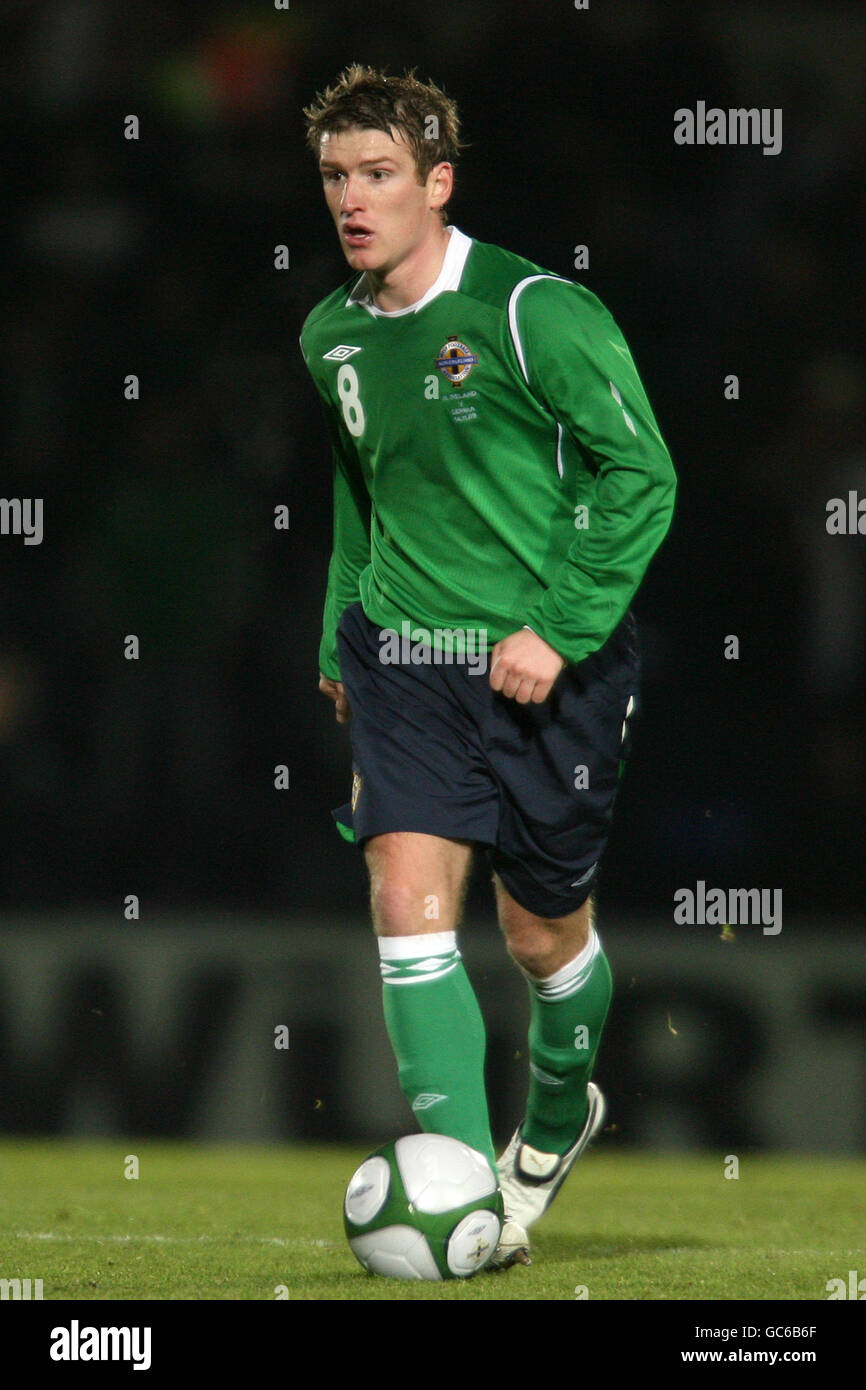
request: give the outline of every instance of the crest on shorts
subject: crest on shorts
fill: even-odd
[[[353,778],[351,796],[351,809],[354,814],[356,808],[361,789],[362,781],[360,774],[355,771]]]
[[[467,345],[453,334],[440,350],[435,364],[453,384],[460,384],[468,377],[472,369],[478,363],[478,356],[470,351]]]

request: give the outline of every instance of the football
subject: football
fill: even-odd
[[[504,1216],[497,1177],[486,1158],[468,1145],[447,1136],[427,1133],[404,1136],[381,1147],[362,1162],[349,1183],[344,1201],[344,1223],[349,1244],[363,1267],[372,1273],[391,1278],[435,1280],[470,1277],[484,1267],[496,1249]]]

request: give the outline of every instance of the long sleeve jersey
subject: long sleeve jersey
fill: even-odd
[[[493,244],[477,241],[452,226],[441,274],[420,301],[406,309],[386,313],[373,303],[364,275],[355,274],[311,311],[300,338],[304,359],[321,397],[334,454],[334,525],[320,656],[322,674],[340,679],[335,630],[344,607],[360,599],[366,615],[383,629],[466,630],[482,634],[486,647],[527,625],[572,664],[599,650],[623,617],[671,521],[676,485],[675,471],[623,336],[607,309],[586,288]]]

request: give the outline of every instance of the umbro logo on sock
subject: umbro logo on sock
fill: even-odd
[[[565,1084],[564,1080],[555,1076],[541,1068],[534,1063],[530,1062],[530,1070],[533,1076],[538,1080],[546,1084],[559,1087]]]
[[[446,1095],[435,1093],[420,1093],[415,1099],[411,1107],[413,1111],[425,1110],[444,1100],[449,1099]]]

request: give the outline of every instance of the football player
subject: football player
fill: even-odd
[[[403,1091],[422,1128],[462,1139],[495,1162],[484,1082],[485,1027],[455,936],[474,853],[484,850],[492,870],[498,917],[508,951],[527,979],[530,1006],[528,1099],[524,1116],[498,1165],[506,1218],[494,1263],[529,1262],[528,1228],[543,1214],[574,1162],[603,1124],[605,1105],[591,1077],[611,997],[611,974],[593,918],[592,898],[625,759],[640,674],[632,599],[671,521],[676,484],[674,470],[624,337],[607,309],[584,287],[497,245],[480,241],[449,223],[447,214],[461,142],[457,106],[436,85],[355,64],[305,110],[306,131],[350,276],[308,314],[300,337],[303,356],[321,397],[334,454],[334,528],[320,657],[320,687],[352,734],[352,804],[334,813],[344,834],[364,850],[380,958],[385,1016]]]

